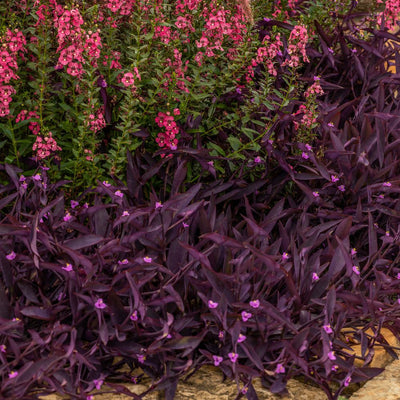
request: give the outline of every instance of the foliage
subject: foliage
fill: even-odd
[[[246,34],[237,43],[227,32],[214,56],[191,63],[201,47],[195,42],[216,37],[202,36],[214,10],[232,27],[232,18],[243,16],[241,9],[213,3],[204,15],[194,6],[189,27],[168,4],[130,3],[106,2],[85,8],[90,2],[60,8],[54,0],[31,5],[6,4],[14,14],[12,31],[1,21],[8,74],[19,73],[20,80],[1,75],[3,121],[1,127],[4,156],[0,168],[0,397],[32,399],[52,391],[78,399],[89,399],[94,388],[136,396],[116,382],[138,381],[144,373],[154,380],[149,390],[164,389],[166,399],[173,399],[178,378],[207,364],[218,366],[226,376],[238,382],[238,398],[258,399],[251,381],[257,376],[274,393],[285,393],[287,380],[298,375],[322,388],[330,399],[337,399],[350,384],[370,379],[382,370],[369,367],[376,345],[396,355],[380,333],[384,326],[400,339],[399,196],[399,75],[388,70],[400,71],[399,34],[389,33],[384,20],[390,21],[395,2],[388,2],[378,27],[354,12],[354,4],[330,26],[313,20],[314,29],[304,24],[308,2],[289,3],[299,21],[256,17],[252,33],[258,39],[248,43]],[[63,66],[59,54],[78,38],[86,42],[85,50]],[[62,24],[69,21],[80,32],[69,37]],[[361,356],[354,355],[349,341],[361,343]],[[237,50],[230,63],[224,51]],[[34,143],[37,159],[30,157]],[[163,35],[173,35],[167,43]]]
[[[111,176],[123,177],[126,164],[126,152],[137,150],[163,157],[175,149],[183,147],[206,148],[214,155],[222,155],[232,161],[228,166],[217,163],[216,168],[221,177],[240,171],[249,153],[265,157],[259,142],[266,136],[271,136],[279,117],[290,121],[294,112],[299,120],[304,112],[308,120],[298,141],[304,141],[314,137],[317,124],[316,96],[305,99],[308,82],[298,85],[307,58],[304,49],[309,39],[311,18],[330,19],[328,10],[324,18],[320,14],[322,8],[303,2],[275,5],[271,8],[256,7],[254,18],[284,17],[284,7],[293,7],[289,21],[275,25],[268,35],[251,26],[251,18],[242,3],[228,1],[225,5],[211,0],[206,8],[199,0],[169,2],[144,0],[139,2],[117,0],[100,2],[58,2],[54,0],[15,2],[10,0],[2,4],[1,37],[6,64],[0,74],[2,106],[0,112],[1,161],[16,164],[32,172],[40,165],[48,166],[53,179],[69,179],[76,192]],[[188,127],[188,120],[197,122],[195,127]],[[11,78],[4,77],[11,72]]]

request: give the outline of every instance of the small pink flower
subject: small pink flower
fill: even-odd
[[[207,164],[212,167],[214,166],[214,162],[212,161],[208,161]]]
[[[378,197],[380,199],[384,199],[385,195],[384,197],[384,194],[379,194]]]
[[[390,187],[393,185],[389,182],[384,182],[383,185],[385,187]]]
[[[180,115],[180,110],[177,108],[176,107],[173,111],[173,114],[176,116]]]
[[[335,356],[333,351],[330,351],[328,354],[328,358],[331,360],[336,360],[336,356]]]
[[[309,159],[309,156],[306,152],[302,152],[302,158],[305,159]]]
[[[305,146],[307,150],[307,151],[311,151],[312,150],[312,146],[308,144],[305,144]]]
[[[332,371],[334,372],[338,370],[339,366],[338,368],[338,365],[334,365],[336,364],[332,365],[331,370]]]
[[[92,395],[88,395],[86,398],[86,400],[94,400],[94,396]]]
[[[245,335],[241,334],[240,333],[237,341],[239,343],[240,343],[245,341],[247,337]]]
[[[231,362],[234,363],[236,362],[238,358],[238,354],[233,352],[232,352],[228,354],[228,356]]]
[[[340,185],[339,187],[338,185],[338,190],[342,192],[346,191],[345,190],[345,186],[344,185]]]
[[[151,263],[152,262],[152,258],[147,256],[146,255],[143,259],[144,262],[147,263]]]
[[[124,211],[122,214],[122,216],[128,216],[131,214],[127,211]]]
[[[219,356],[213,355],[213,359],[214,363],[215,366],[219,366],[222,361],[223,361],[223,357]]]
[[[254,163],[257,164],[261,163],[262,161],[261,157],[258,156],[254,158]]]
[[[41,181],[41,175],[40,174],[36,174],[31,177],[36,181]]]
[[[131,314],[130,319],[133,321],[137,321],[138,319],[138,314],[137,310],[133,310],[135,311]]]
[[[340,180],[339,179],[337,176],[338,175],[331,175],[331,181],[334,183]]]
[[[71,208],[73,209],[77,207],[79,204],[79,202],[74,200],[71,200],[70,205],[71,203]]]
[[[358,266],[354,265],[352,268],[353,272],[357,275],[360,275],[360,270]]]
[[[398,273],[396,277],[396,278],[400,280],[400,273]]]
[[[102,182],[104,186],[109,187],[112,185],[107,181],[104,181]]]
[[[355,256],[357,253],[357,252],[356,248],[352,248],[351,251],[351,256]]]
[[[7,256],[6,254],[6,259],[10,260],[14,260],[16,257],[16,253],[13,251],[11,251],[11,254],[10,252]]]
[[[346,387],[349,386],[349,385],[351,381],[351,377],[349,376],[347,377],[346,378],[344,382],[344,386]]]
[[[319,192],[315,191],[312,193],[315,198],[319,197],[319,195],[320,197]]]
[[[99,309],[103,309],[107,307],[108,306],[104,303],[102,298],[100,298],[96,301],[95,306],[95,307]]]
[[[129,87],[134,85],[134,77],[132,73],[130,72],[126,73],[125,73],[121,80],[125,87]]]
[[[8,375],[9,378],[12,379],[18,376],[18,372],[16,371],[11,371]]]
[[[242,311],[241,316],[242,316],[242,320],[245,322],[247,322],[252,316],[252,314],[245,311]]]
[[[220,340],[224,339],[225,334],[224,331],[219,331],[218,336],[218,337]]]
[[[260,306],[260,302],[257,298],[256,300],[250,301],[249,304],[252,308],[258,308]]]
[[[67,212],[63,218],[63,221],[66,222],[70,221],[72,218],[71,214],[68,212]]]
[[[328,126],[333,128],[334,126],[335,125],[331,122],[330,122],[327,124]]]
[[[318,274],[314,272],[312,275],[312,281],[318,281],[320,279],[318,275],[316,275]]]
[[[288,253],[286,252],[285,251],[282,255],[282,260],[285,261],[289,259],[290,257]]]
[[[119,190],[117,190],[114,194],[119,197],[121,198],[125,195]]]
[[[210,309],[214,309],[218,307],[218,302],[215,302],[211,300],[208,301],[208,306]]]
[[[184,228],[190,227],[188,226],[190,225],[184,222],[182,224]]]
[[[137,354],[136,357],[137,355],[138,362],[143,364],[146,359],[146,356],[145,355]]]
[[[125,265],[129,263],[130,262],[126,259],[121,260],[123,261],[119,260],[118,263],[120,265]]]
[[[277,363],[277,366],[275,370],[275,373],[278,374],[285,373],[285,369],[283,365],[279,363],[278,365]]]
[[[0,352],[2,353],[6,353],[6,345],[2,344],[1,346],[0,344]]]
[[[74,271],[73,270],[73,268],[71,264],[67,263],[63,268],[62,266],[62,269],[68,272]]]
[[[160,202],[156,202],[155,207],[155,209],[158,209],[163,207],[162,203]]]
[[[323,325],[323,328],[327,334],[329,334],[333,333],[333,331],[330,325],[331,324],[326,324],[328,325]]]

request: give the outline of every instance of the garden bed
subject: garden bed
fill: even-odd
[[[142,390],[152,381],[150,399],[158,390],[166,399],[211,396],[255,399],[289,393],[296,399],[312,396],[336,400],[354,387],[382,373],[376,351],[382,347],[393,356],[400,333],[400,163],[399,34],[396,29],[400,5],[394,1],[372,4],[368,13],[358,10],[355,2],[309,1],[253,2],[251,14],[247,2],[118,0],[96,1],[8,1],[0,4],[0,331],[0,398],[31,400],[47,394],[83,400],[101,397],[93,390],[110,391],[105,396],[141,397],[126,388]],[[299,385],[298,380],[312,384],[315,390]],[[220,387],[221,376],[233,384]]]

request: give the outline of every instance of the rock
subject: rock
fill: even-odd
[[[219,369],[211,366],[204,366],[186,381],[181,381],[178,385],[177,392],[175,398],[177,400],[234,400],[237,395],[237,387],[235,383],[227,380],[223,382],[223,376]],[[254,386],[260,400],[326,400],[327,396],[321,389],[305,384],[295,380],[290,380],[287,385],[289,396],[282,396],[274,395],[262,386],[259,379],[254,381]],[[127,400],[132,398],[122,394],[97,394],[93,392],[94,400]],[[141,384],[126,384],[125,386],[134,393],[139,394],[145,391],[148,386]],[[164,398],[161,392],[155,392],[150,394],[143,399],[148,400],[160,400]],[[42,400],[61,400],[62,396],[50,395],[39,398]],[[106,389],[105,384],[102,389]]]
[[[396,360],[386,367],[385,371],[383,373],[367,382],[364,386],[352,395],[349,400],[400,400],[400,360]]]
[[[371,363],[368,365],[369,367],[384,368],[393,361],[393,357],[381,346],[374,346],[374,356]],[[400,347],[400,343],[390,330],[383,328],[381,331],[381,333],[386,340],[390,346],[396,347]],[[361,355],[361,345],[355,344],[351,346],[354,353],[349,354],[356,354],[359,358]],[[356,358],[355,365],[359,367],[363,366],[362,360]],[[353,339],[353,336],[348,334],[345,329],[341,332],[345,337]],[[372,329],[366,330],[366,334],[373,336],[374,334]]]
[[[236,398],[237,394],[237,387],[234,382],[222,381],[222,374],[216,367],[207,366],[202,368],[187,381],[179,383],[176,398],[176,400],[232,400]],[[326,400],[326,395],[321,389],[310,386],[295,380],[289,380],[287,387],[289,392],[289,396],[283,396],[274,395],[261,385],[260,379],[256,379],[254,382],[255,389],[260,400],[311,400]]]

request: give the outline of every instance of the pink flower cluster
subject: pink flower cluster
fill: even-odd
[[[316,123],[316,117],[313,112],[314,111],[307,109],[306,105],[302,104],[296,113],[292,114],[294,116],[301,114],[303,114],[302,118],[300,122],[294,120],[294,124],[296,131],[301,125],[309,128],[314,124]]]
[[[179,129],[174,119],[174,116],[170,115],[170,112],[165,113],[159,112],[157,118],[156,116],[155,121],[160,128],[164,128],[166,132],[160,132],[155,140],[161,148],[170,149],[176,149],[178,142],[175,136],[179,133]],[[174,115],[178,115],[179,109]]]
[[[33,151],[36,151],[36,156],[39,160],[44,159],[48,157],[53,153],[57,151],[62,151],[61,147],[58,146],[56,141],[52,136],[52,132],[48,132],[48,134],[43,137],[39,135],[36,138],[36,140],[32,148]]]
[[[386,27],[390,29],[394,29],[397,25],[397,22],[400,15],[400,0],[386,0],[385,3],[385,10],[378,15],[377,22],[378,25],[381,25],[382,21],[383,17],[384,18]],[[378,0],[377,3],[382,3],[382,1]]]
[[[231,11],[227,10],[222,6],[211,2],[208,7],[204,7],[202,14],[205,21],[205,25],[202,33],[202,37],[196,42],[197,48],[205,49],[204,52],[200,51],[196,54],[195,59],[200,66],[205,54],[205,56],[210,58],[216,56],[215,51],[224,52],[223,42],[227,40],[231,42],[229,45],[230,49],[227,54],[228,58],[232,60],[235,56],[236,51],[235,48],[237,47],[243,42],[247,29],[245,21],[247,19],[242,8],[238,4],[236,12],[232,15]]]
[[[291,57],[282,64],[287,65],[291,67],[295,67],[299,66],[300,62],[300,56],[302,56],[304,62],[310,62],[306,54],[306,46],[308,41],[308,37],[307,28],[302,25],[296,25],[291,32],[289,38],[288,52]]]
[[[259,64],[264,64],[266,67],[270,75],[276,76],[277,72],[275,68],[273,63],[277,56],[282,55],[281,49],[283,44],[280,38],[280,34],[278,33],[273,42],[270,36],[266,35],[263,40],[263,46],[257,49],[257,54],[256,58],[251,61],[252,67],[256,67]]]
[[[17,58],[18,52],[24,52],[25,51],[26,40],[22,33],[16,29],[13,31],[7,30],[5,34],[0,41],[2,45],[0,52],[0,117],[4,117],[10,114],[9,105],[12,100],[12,95],[15,94],[15,89],[10,85],[7,84],[12,80],[20,79],[16,73],[18,69]]]
[[[56,69],[61,69],[67,66],[67,73],[75,77],[81,77],[84,73],[83,65],[86,64],[85,55],[95,68],[97,65],[97,60],[100,56],[100,50],[102,46],[101,39],[99,31],[94,32],[90,31],[86,32],[80,27],[84,22],[82,17],[78,9],[71,9],[73,10],[64,9],[61,15],[55,17],[54,25],[57,29],[57,37],[59,46],[57,50],[60,53]]]
[[[112,13],[127,16],[131,14],[134,3],[134,1],[130,0],[108,0],[105,5]]]
[[[154,38],[158,38],[160,39],[162,43],[167,44],[172,40],[178,39],[180,37],[179,36],[178,32],[172,32],[172,31],[171,27],[167,26],[158,25],[155,27]]]
[[[36,156],[39,161],[46,158],[53,154],[54,152],[63,150],[57,144],[56,140],[52,136],[52,132],[48,132],[48,133],[44,135],[40,135],[40,124],[36,121],[31,121],[28,126],[30,130],[36,137],[35,143],[33,145],[32,150],[36,152]],[[39,119],[39,115],[34,111],[22,110],[17,116],[15,120],[16,124],[21,121],[35,119]]]
[[[102,106],[101,108],[97,110],[96,114],[92,113],[93,114],[89,114],[87,124],[88,125],[90,130],[96,133],[102,129],[106,126],[106,122],[104,118],[103,111],[104,106],[103,108]]]
[[[309,97],[322,95],[325,93],[320,85],[320,79],[317,77],[314,78],[315,82],[305,91],[304,95],[307,99]]]
[[[21,121],[35,119],[39,120],[39,115],[34,111],[21,110],[21,111],[17,116],[15,120],[16,124],[17,123]],[[40,132],[40,124],[36,121],[31,121],[28,126],[28,127],[34,135],[38,135]]]

